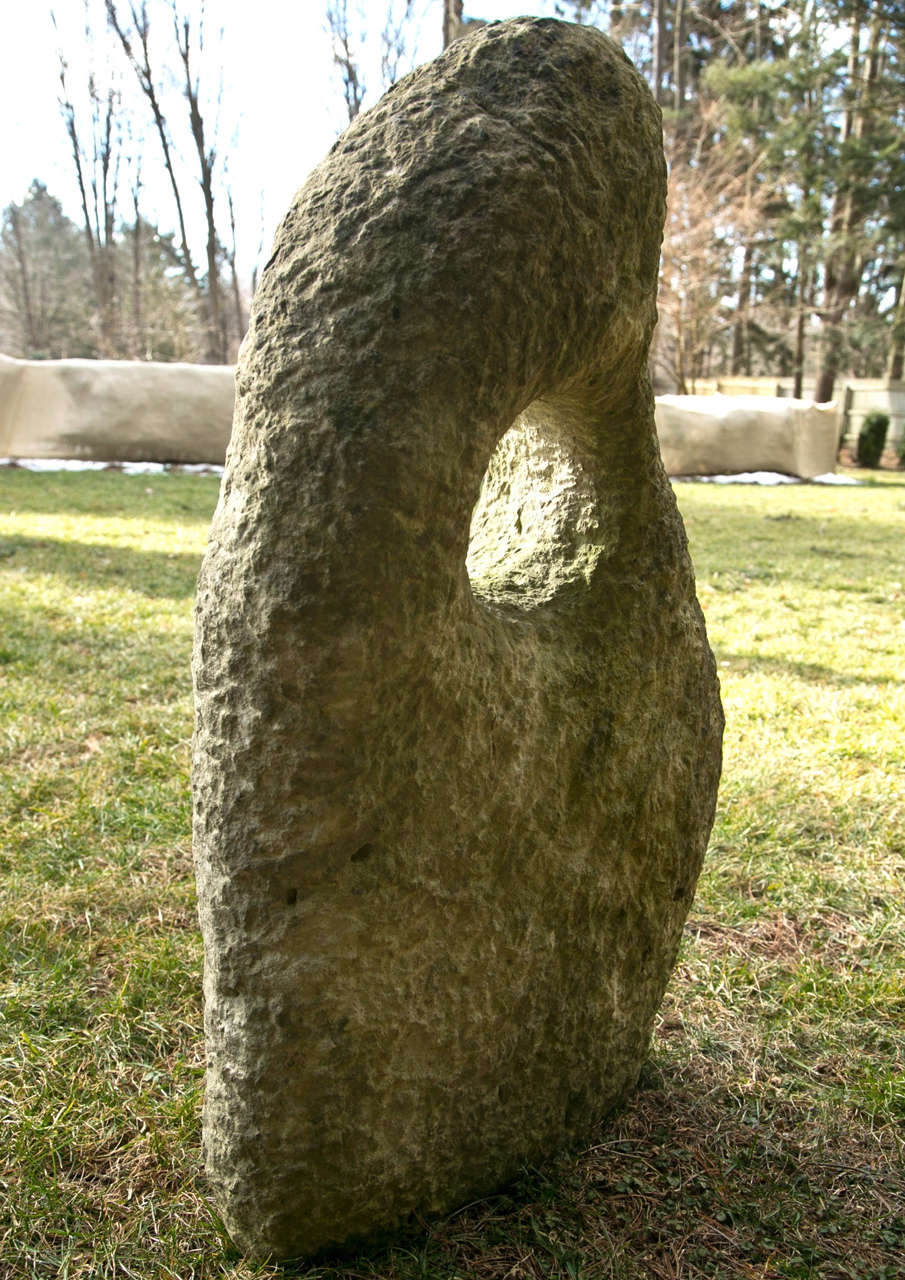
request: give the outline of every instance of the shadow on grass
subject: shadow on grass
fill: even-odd
[[[891,678],[887,675],[860,672],[856,674],[841,673],[833,668],[820,664],[766,656],[755,651],[747,652],[719,652],[718,657],[721,664],[727,664],[734,674],[754,673],[759,674],[776,674],[814,683],[840,688],[865,686],[873,689],[877,686],[893,685],[900,686],[905,685],[905,680]]]
[[[206,526],[211,519],[220,483],[219,476],[203,476],[178,472],[129,475],[115,469],[85,472],[33,472],[16,466],[0,468],[0,506],[21,513],[53,515],[74,514],[96,515],[101,517],[144,516],[156,520],[172,517]]]
[[[75,588],[126,589],[153,598],[187,599],[193,595],[202,557],[190,553],[143,550],[103,543],[88,543],[54,538],[14,535],[0,538],[0,566],[29,573],[44,574],[67,581]]]
[[[638,1092],[623,1112],[600,1126],[593,1146],[526,1171],[499,1195],[478,1201],[439,1222],[422,1223],[371,1249],[268,1269],[265,1274],[319,1280],[416,1280],[532,1278],[654,1280],[681,1275],[704,1277],[894,1277],[905,1249],[905,1180],[892,1138],[868,1137],[842,1120],[833,1130],[813,1119],[813,1110],[778,1096],[743,1089],[700,1069],[647,1063]]]
[[[898,576],[902,571],[900,521],[863,518],[864,493],[855,490],[861,509],[846,506],[852,491],[833,492],[843,499],[827,512],[803,513],[784,498],[782,491],[761,491],[754,495],[742,494],[736,506],[722,494],[712,495],[699,487],[683,506],[679,495],[699,582],[707,580],[715,570],[722,577],[721,590],[745,590],[752,581],[779,581],[845,589],[869,589],[869,584]],[[735,575],[740,579],[735,585],[725,581]]]

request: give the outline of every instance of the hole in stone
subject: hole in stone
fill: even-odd
[[[285,899],[288,906],[295,905],[298,900],[299,893],[297,888],[293,887],[287,890]]]
[[[604,531],[600,526],[600,510],[592,478],[552,425],[552,414],[539,402],[522,414],[504,435],[490,460],[472,516],[466,566],[474,595],[487,606],[530,610],[551,600],[565,588],[588,582],[604,549]]]
[[[362,862],[369,858],[374,851],[372,843],[366,843],[351,855],[351,861],[356,862]]]

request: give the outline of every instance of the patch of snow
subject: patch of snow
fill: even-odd
[[[801,479],[781,473],[761,471],[730,474],[708,475],[685,477],[673,477],[673,480],[680,480],[688,482],[724,484],[744,484],[767,485],[796,484],[803,483]]]
[[[116,464],[110,468],[131,475],[144,474],[160,474],[165,473],[166,469],[164,464],[151,462],[125,462]]]
[[[0,458],[0,466],[19,467],[36,472],[63,471],[112,470],[132,475],[139,474],[200,474],[221,476],[224,470],[223,465],[207,464],[172,464],[146,461],[126,462],[111,462],[75,459],[4,458]]]
[[[757,471],[732,474],[697,476],[680,476],[670,477],[673,482],[732,484],[748,484],[768,486],[809,483],[820,484],[855,485],[862,483],[855,478],[835,473],[826,473],[808,480],[778,472]]]
[[[14,458],[0,458],[0,465],[16,467],[38,472],[58,470],[76,471],[85,470],[101,470],[109,465],[104,462],[77,460]]]

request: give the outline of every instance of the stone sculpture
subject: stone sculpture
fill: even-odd
[[[621,50],[596,30],[547,20],[519,19],[486,27],[402,81],[343,135],[294,200],[260,284],[238,374],[236,415],[222,490],[199,582],[196,622],[195,852],[205,952],[207,1079],[203,1130],[208,1174],[227,1228],[246,1251],[286,1258],[357,1240],[497,1187],[527,1162],[577,1141],[634,1087],[691,899],[713,816],[720,765],[722,710],[680,517],[659,459],[647,367],[664,208],[664,168],[658,111]]]

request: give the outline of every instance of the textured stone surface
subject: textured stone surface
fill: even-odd
[[[150,461],[222,464],[230,434],[234,401],[234,369],[230,366],[202,366],[176,363],[82,360],[22,361],[0,356],[0,457],[70,458],[101,461]]]
[[[662,458],[668,473],[674,475],[708,475],[760,471],[774,471],[809,479],[835,471],[839,433],[839,412],[835,402],[819,405],[809,401],[773,397],[712,395],[708,396],[657,396],[655,413]]]
[[[344,135],[294,200],[263,275],[239,368],[236,417],[222,490],[199,583],[196,640],[195,850],[206,961],[207,1079],[204,1120],[207,1169],[225,1222],[238,1244],[256,1253],[306,1254],[488,1191],[529,1162],[577,1140],[634,1085],[681,934],[711,824],[719,771],[722,711],[680,519],[658,455],[647,364],[664,204],[664,173],[658,114],[643,83],[619,50],[596,30],[521,18],[486,28],[403,81]]]

